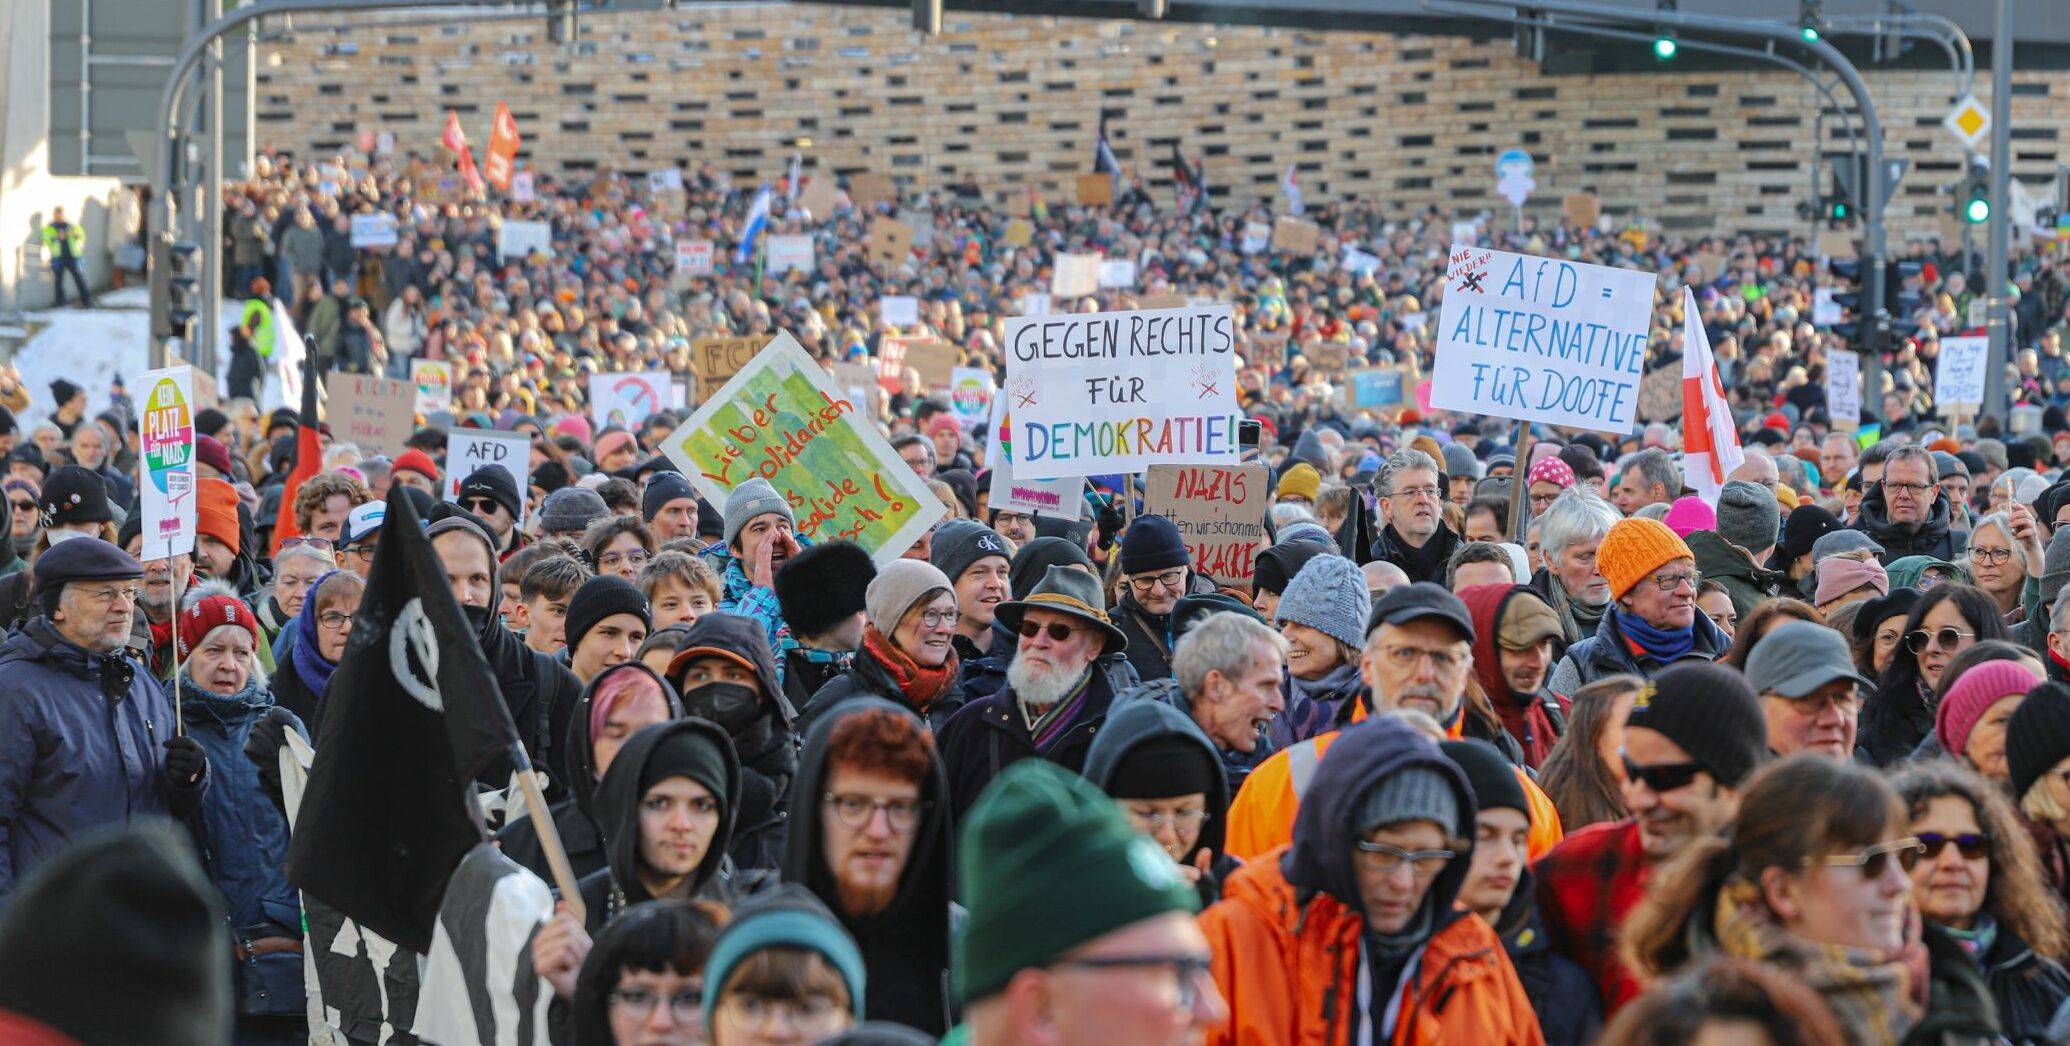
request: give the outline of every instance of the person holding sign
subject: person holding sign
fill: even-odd
[[[1459,536],[1442,523],[1443,490],[1439,484],[1439,469],[1435,460],[1423,451],[1406,448],[1391,454],[1374,484],[1385,526],[1375,538],[1374,558],[1398,565],[1411,581],[1443,582],[1446,566],[1459,543]]]

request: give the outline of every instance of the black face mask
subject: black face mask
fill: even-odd
[[[737,736],[753,725],[761,713],[761,701],[758,689],[736,683],[713,682],[703,684],[682,694],[686,715],[707,719],[717,724],[730,735]]]

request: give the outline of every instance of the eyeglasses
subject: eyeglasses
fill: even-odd
[[[329,611],[318,614],[317,621],[320,627],[333,630],[348,630],[354,622],[354,615],[336,611]]]
[[[1409,646],[1390,645],[1382,648],[1382,653],[1400,669],[1409,669],[1425,658],[1429,659],[1434,670],[1441,672],[1452,671],[1464,662],[1465,658],[1453,652]]]
[[[1179,832],[1195,830],[1211,816],[1207,810],[1183,810],[1170,813],[1158,812],[1145,812],[1129,808],[1128,815],[1140,825],[1147,827],[1150,834],[1155,834],[1168,824]]]
[[[1040,625],[1024,619],[1017,630],[1021,638],[1032,639],[1039,633],[1046,632],[1051,642],[1062,643],[1071,639],[1079,630],[1058,622],[1051,622],[1046,625]]]
[[[1395,491],[1387,496],[1402,498],[1415,499],[1438,500],[1441,496],[1440,491],[1434,486],[1420,486]]]
[[[862,795],[825,793],[821,800],[832,810],[839,821],[852,830],[863,830],[873,821],[878,811],[884,812],[892,829],[901,835],[910,832],[916,827],[920,814],[932,805],[922,800],[878,800]]]
[[[1385,843],[1356,839],[1354,845],[1358,862],[1370,871],[1385,874],[1391,873],[1405,864],[1409,866],[1414,876],[1419,879],[1433,876],[1457,855],[1455,850],[1441,849],[1411,851]]]
[[[1992,548],[1972,547],[1967,552],[1967,557],[1973,562],[1983,563],[1995,566],[2001,565],[2009,561],[2013,554],[2012,550],[2008,548]]]
[[[1926,652],[1930,641],[1942,652],[1953,652],[1959,650],[1963,641],[1976,638],[1976,632],[1962,631],[1951,626],[1941,628],[1931,633],[1923,629],[1911,631],[1906,637],[1906,645],[1915,654]]]
[[[645,1021],[664,997],[648,989],[630,989],[615,989],[608,995],[613,1008],[636,1020]],[[666,996],[671,1013],[679,1023],[697,1024],[702,1018],[702,988],[691,988]]]
[[[602,554],[598,559],[599,569],[612,570],[617,568],[622,564],[637,569],[642,567],[650,560],[650,555],[643,549],[637,549],[626,552],[610,552]]]
[[[792,1026],[818,1027],[826,1025],[836,1016],[840,1009],[833,1000],[823,995],[811,995],[801,999],[772,999],[753,995],[736,994],[723,997],[721,1008],[731,1011],[737,1019],[752,1026],[762,1026],[779,1015],[784,1015]]]
[[[462,499],[459,504],[467,510],[478,514],[485,513],[493,513],[501,508],[500,503],[490,498],[476,497]]]
[[[331,539],[311,536],[293,536],[281,540],[280,548],[284,551],[291,548],[307,546],[313,549],[329,552],[336,548],[334,543]]]
[[[1185,568],[1176,568],[1152,575],[1131,576],[1128,580],[1133,590],[1139,593],[1146,593],[1159,586],[1171,589],[1177,589],[1183,583],[1186,572]]]
[[[1663,593],[1672,593],[1678,590],[1682,585],[1687,584],[1693,589],[1700,587],[1702,580],[1701,574],[1697,572],[1677,573],[1652,577],[1647,579]]]
[[[1830,704],[1844,714],[1856,712],[1861,700],[1858,690],[1851,687],[1843,692],[1832,694],[1821,694],[1816,692],[1797,697],[1775,694],[1791,704],[1799,715],[1818,715]]]
[[[100,589],[79,589],[81,596],[92,602],[103,605],[111,605],[119,601],[134,604],[140,596],[141,587],[132,585]]]
[[[1887,870],[1893,856],[1902,870],[1909,871],[1914,867],[1925,848],[1920,838],[1910,837],[1869,847],[1855,853],[1827,855],[1822,862],[1829,867],[1855,867],[1866,881],[1880,879]]]
[[[341,550],[347,554],[359,556],[363,558],[370,558],[375,554],[376,545],[369,543],[348,546]]]
[[[1886,492],[1892,494],[1908,494],[1916,496],[1922,495],[1933,488],[1931,484],[1919,483],[1899,483],[1887,481],[1881,483]]]
[[[930,609],[923,612],[920,617],[920,621],[924,628],[937,628],[945,626],[954,627],[960,620],[960,611],[953,609],[939,610]]]
[[[1191,1010],[1200,998],[1200,983],[1211,973],[1211,961],[1208,957],[1192,955],[1174,955],[1170,956],[1125,956],[1062,960],[1051,963],[1052,967],[1085,969],[1095,971],[1121,969],[1163,968],[1172,972],[1178,987],[1178,1009]]]
[[[1991,838],[1987,835],[1976,833],[1965,833],[1954,835],[1946,835],[1939,833],[1921,833],[1916,837],[1921,847],[1920,855],[1929,860],[1937,859],[1952,844],[1964,859],[1981,860],[1990,856]]]
[[[1672,792],[1690,785],[1698,774],[1706,769],[1700,764],[1693,762],[1650,764],[1640,764],[1621,752],[1620,757],[1627,780],[1639,782],[1657,794]]]

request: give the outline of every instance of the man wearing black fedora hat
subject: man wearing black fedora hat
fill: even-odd
[[[1084,571],[1053,565],[1024,599],[999,603],[995,619],[1018,639],[1003,689],[967,705],[943,724],[937,739],[950,780],[950,791],[959,817],[1000,770],[1024,758],[1041,758],[1081,773],[1095,731],[1103,723],[1115,692],[1095,663],[1105,654],[1127,648],[1127,639],[1106,614],[1098,580]]]

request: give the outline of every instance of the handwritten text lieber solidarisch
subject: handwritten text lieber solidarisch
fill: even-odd
[[[854,404],[848,399],[836,399],[821,390],[823,404],[803,427],[778,432],[767,428],[781,416],[775,406],[779,393],[771,392],[761,404],[748,411],[749,423],[727,427],[726,434],[730,439],[721,450],[716,472],[707,467],[702,475],[729,488],[753,475],[770,480],[796,461],[811,442],[823,435],[844,415],[854,411]],[[819,478],[825,491],[816,493],[787,489],[785,496],[794,511],[811,508],[798,527],[800,533],[816,537],[821,526],[836,520],[836,510],[864,492],[855,477]],[[877,473],[870,476],[871,488],[887,512],[904,512],[908,502]],[[839,531],[840,539],[855,540],[873,523],[885,519],[884,513],[866,506],[855,506],[856,523]],[[745,464],[747,475],[737,475],[734,469]]]

